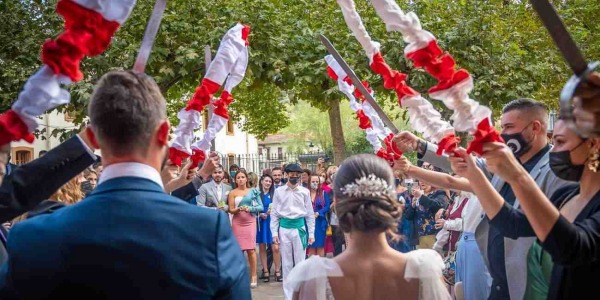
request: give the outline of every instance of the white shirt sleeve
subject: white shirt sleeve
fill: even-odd
[[[280,198],[280,194],[279,189],[276,189],[274,193],[271,210],[271,213],[270,218],[271,216],[270,226],[272,237],[278,237],[279,221],[279,215],[278,211]]]
[[[315,225],[315,219],[313,207],[310,195],[310,192],[304,194],[305,198],[304,205],[306,210],[306,214],[305,219],[307,224],[308,230],[308,237],[314,239]]]
[[[443,227],[447,230],[458,231],[462,231],[463,229],[463,222],[462,218],[455,218],[457,219],[450,220],[446,220]]]

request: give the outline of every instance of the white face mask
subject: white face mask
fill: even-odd
[[[311,189],[315,190],[318,189],[318,184],[316,183],[311,183]]]

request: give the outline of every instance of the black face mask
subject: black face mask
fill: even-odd
[[[289,183],[293,185],[297,185],[299,181],[300,178],[298,177],[289,177],[288,179]]]
[[[531,149],[532,145],[531,141],[526,141],[523,135],[523,131],[533,123],[528,124],[530,125],[525,126],[521,132],[512,134],[501,134],[501,136],[504,140],[506,144],[511,150],[517,158],[521,156],[529,150]]]
[[[570,150],[555,152],[550,152],[549,157],[549,162],[551,169],[556,176],[564,180],[569,181],[580,181],[584,170],[585,164],[579,165],[574,165],[572,162],[570,153],[574,151],[586,141],[584,140],[577,146]]]

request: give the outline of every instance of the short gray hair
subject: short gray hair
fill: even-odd
[[[88,107],[88,112],[93,130],[99,140],[106,144],[111,150],[112,155],[121,156],[140,151],[146,153],[155,129],[166,117],[166,103],[157,84],[150,76],[129,71],[114,71],[106,74],[99,80],[91,97]]]

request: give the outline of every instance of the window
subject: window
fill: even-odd
[[[12,161],[17,165],[21,165],[25,164],[29,162],[33,159],[33,148],[27,147],[16,147],[12,149]]]
[[[269,147],[266,148],[267,152],[266,150],[266,155],[267,159],[270,159],[271,155],[271,148]]]
[[[227,126],[227,130],[226,134],[228,135],[232,135],[236,134],[234,132],[234,123],[230,117],[228,120]]]
[[[75,114],[74,112],[70,112],[66,111],[64,114],[64,120],[67,122],[73,122],[75,119]]]
[[[279,160],[283,159],[283,149],[282,147],[278,147],[278,159],[281,159]]]

